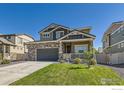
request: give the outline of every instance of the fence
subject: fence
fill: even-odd
[[[124,52],[120,53],[108,54],[102,54],[104,53],[98,54],[96,54],[96,59],[98,63],[107,64],[120,64],[124,63]]]

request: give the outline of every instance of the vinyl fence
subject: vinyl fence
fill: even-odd
[[[122,64],[123,63],[124,65],[124,52],[120,53],[108,54],[102,54],[104,53],[98,54],[96,54],[96,59],[98,63],[107,64]]]

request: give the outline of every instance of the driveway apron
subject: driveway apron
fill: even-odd
[[[36,61],[32,62],[33,61],[29,62],[25,62],[17,64],[11,65],[10,66],[0,67],[0,85],[8,85],[13,82],[22,78],[38,70],[44,67],[49,65],[50,64],[55,63],[53,62],[34,62]]]

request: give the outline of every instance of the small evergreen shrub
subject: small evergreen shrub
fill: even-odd
[[[81,59],[79,58],[75,58],[74,61],[75,64],[80,64],[81,63]]]
[[[96,65],[97,63],[96,59],[92,58],[90,62],[90,65]]]
[[[1,64],[9,64],[10,62],[10,60],[5,59],[1,61]]]
[[[62,63],[66,63],[65,60],[61,60],[58,62]]]
[[[0,53],[0,60],[2,60],[2,53]]]

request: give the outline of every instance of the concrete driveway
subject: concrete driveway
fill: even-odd
[[[29,61],[27,62],[23,62],[18,64],[10,65],[11,66],[0,67],[0,85],[9,85],[11,83],[24,77],[42,68],[49,65],[49,64],[56,63],[54,62],[39,62],[33,61]]]

